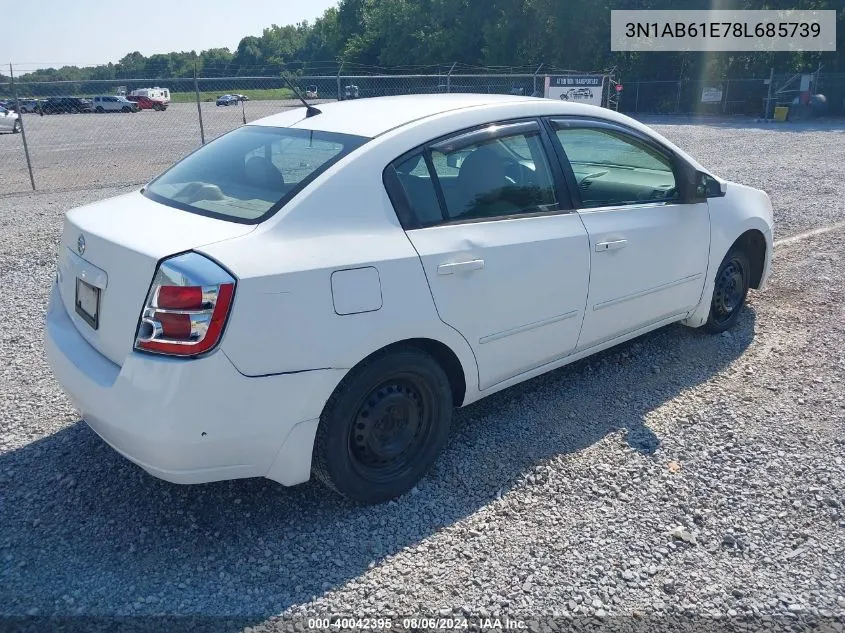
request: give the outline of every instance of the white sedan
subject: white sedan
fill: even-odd
[[[454,406],[461,406],[674,321],[720,333],[736,324],[749,288],[761,288],[769,275],[772,252],[772,204],[764,192],[720,179],[655,131],[619,113],[587,105],[527,97],[447,94],[354,100],[283,112],[234,130],[191,154],[139,191],[67,212],[57,274],[47,314],[46,345],[53,371],[89,425],[116,450],[157,477],[184,484],[261,475],[288,486],[309,480],[311,473],[343,495],[366,504],[390,499],[410,489],[429,469],[446,442]]]
[[[21,125],[19,115],[15,112],[7,109],[7,108],[0,106],[0,130],[8,132],[17,133],[21,131]]]

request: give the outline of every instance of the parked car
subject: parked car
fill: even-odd
[[[139,112],[140,108],[139,104],[129,100],[126,97],[113,95],[100,95],[93,97],[93,103],[94,111],[98,113],[111,112],[117,112],[130,113]]]
[[[0,106],[0,131],[16,133],[20,132],[21,126],[19,115],[3,106]]]
[[[42,104],[42,109],[45,114],[74,113],[80,113],[93,112],[93,106],[90,99],[77,97],[51,97],[44,100]]]
[[[347,85],[344,89],[344,100],[348,100],[355,99],[359,98],[359,87],[356,85]]]
[[[310,85],[306,87],[306,98],[313,99],[317,99],[319,98],[317,86],[315,85]]]
[[[25,99],[20,99],[20,109],[21,113],[34,113],[38,111],[38,100],[29,98]],[[17,111],[16,103],[12,102],[12,105],[16,107],[10,109]]]
[[[229,106],[238,104],[238,99],[233,95],[226,94],[228,95],[223,95],[218,97],[216,101],[216,106]]]
[[[125,98],[137,104],[140,109],[150,109],[158,111],[162,111],[166,110],[168,103],[158,99],[154,99],[147,97],[135,95],[131,95]]]
[[[322,105],[309,118],[297,107],[240,127],[196,150],[139,191],[67,212],[46,320],[46,349],[51,368],[89,425],[116,450],[157,477],[185,484],[260,475],[290,486],[315,476],[343,495],[360,502],[381,502],[410,490],[427,471],[447,441],[453,409],[675,321],[716,334],[737,324],[749,288],[762,288],[770,274],[772,253],[772,204],[765,192],[721,179],[654,130],[615,111],[553,100],[501,95],[448,94],[387,97]],[[507,456],[473,455],[494,462]]]

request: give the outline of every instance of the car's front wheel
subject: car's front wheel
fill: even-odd
[[[15,133],[19,133],[21,130],[21,125],[20,120],[16,120],[13,125],[12,132]]]
[[[728,330],[735,325],[744,306],[749,288],[750,280],[750,264],[747,256],[741,249],[733,248],[726,255],[717,272],[714,283],[714,287],[708,319],[704,326],[705,331],[712,333],[718,333]]]
[[[453,406],[451,386],[441,366],[430,355],[414,347],[400,347],[381,353],[363,362],[345,377],[327,403],[321,416],[315,440],[312,463],[313,474],[328,486],[351,500],[369,504],[390,500],[410,490],[429,470],[448,438]]]

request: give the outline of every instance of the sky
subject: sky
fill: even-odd
[[[136,50],[147,56],[151,54],[225,47],[234,51],[243,36],[261,34],[263,29],[273,24],[284,25],[317,18],[329,7],[337,4],[337,0],[122,0],[107,2],[103,0],[13,0],[5,4],[0,24],[0,72],[7,73],[10,61],[21,72],[42,68],[75,65],[79,66],[116,62],[126,54]]]

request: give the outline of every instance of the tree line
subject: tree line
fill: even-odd
[[[242,76],[276,76],[285,72],[304,74],[334,74],[343,63],[344,72],[374,72],[383,67],[395,72],[445,72],[455,62],[467,66],[528,69],[538,67],[576,69],[586,71],[616,68],[618,76],[630,80],[675,80],[683,78],[734,78],[767,76],[772,67],[779,73],[811,71],[822,65],[825,72],[845,72],[845,4],[840,0],[734,0],[731,9],[828,9],[837,10],[837,52],[717,53],[680,53],[670,52],[624,53],[609,51],[610,17],[611,9],[701,9],[701,0],[342,0],[314,21],[265,28],[260,36],[244,36],[234,52],[227,48],[143,55],[137,51],[127,54],[117,62],[91,67],[70,66],[37,70],[18,77],[22,82],[179,78]]]

